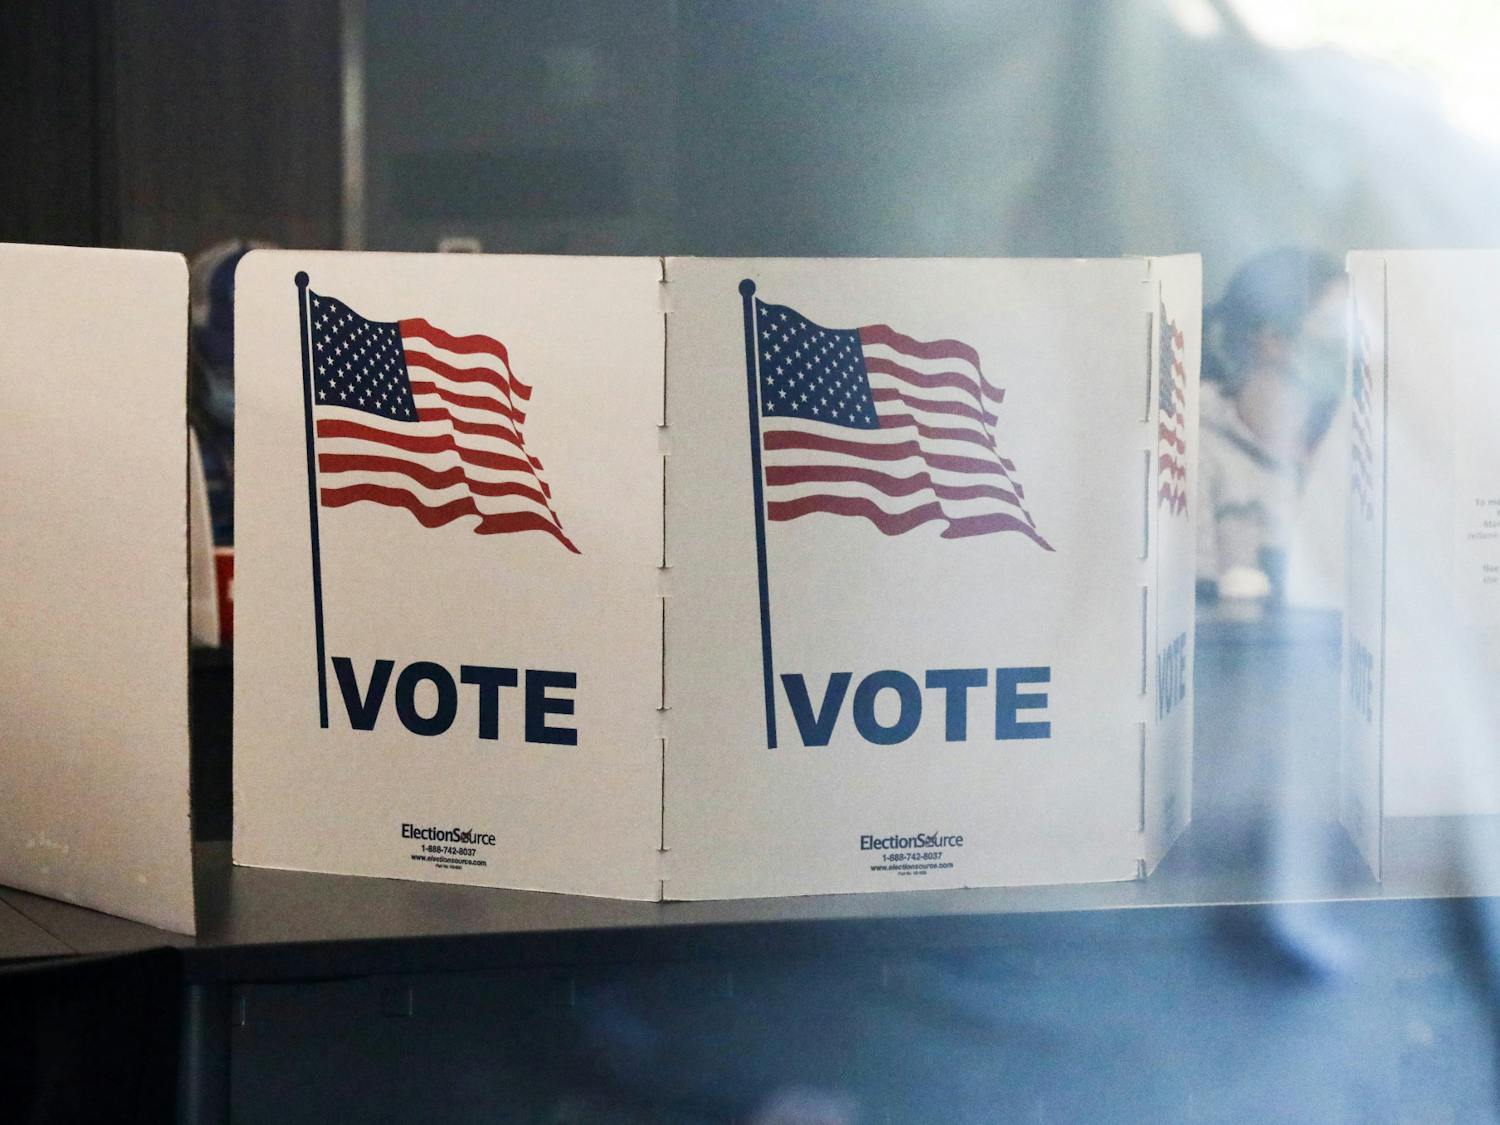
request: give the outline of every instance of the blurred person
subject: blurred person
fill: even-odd
[[[1219,301],[1204,312],[1197,563],[1200,590],[1244,606],[1283,602],[1287,560],[1294,548],[1308,477],[1343,396],[1347,370],[1346,323],[1347,283],[1341,262],[1329,255],[1289,246],[1259,254],[1238,268]],[[1320,757],[1302,752],[1288,735],[1304,717],[1280,710],[1292,701],[1273,687],[1258,696],[1248,677],[1242,686],[1257,706],[1272,708],[1247,746],[1260,747],[1244,783],[1269,786],[1258,820],[1249,826],[1268,908],[1247,921],[1254,956],[1307,979],[1336,977],[1352,971],[1361,958],[1355,943],[1316,904],[1289,905],[1322,896],[1338,868],[1338,853],[1330,838],[1328,801]],[[1243,660],[1287,660],[1292,648],[1271,646]],[[1282,684],[1278,670],[1261,668],[1265,684]],[[1342,508],[1325,514],[1341,524]]]
[[[1330,255],[1291,246],[1263,253],[1241,265],[1220,300],[1204,310],[1197,564],[1200,588],[1223,597],[1279,600],[1284,594],[1285,563],[1308,472],[1339,405],[1345,378],[1345,302],[1347,286],[1341,264]]]

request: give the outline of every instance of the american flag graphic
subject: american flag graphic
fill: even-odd
[[[811,321],[791,307],[754,300],[767,520],[788,521],[815,513],[864,518],[886,535],[899,535],[934,521],[941,524],[944,539],[1013,531],[1052,551],[1027,510],[1014,463],[1000,454],[996,441],[997,413],[1005,392],[987,381],[974,348],[955,340],[920,341],[884,325],[834,330]]]
[[[1372,412],[1373,384],[1368,355],[1367,343],[1363,330],[1356,324],[1354,335],[1354,349],[1351,374],[1352,428],[1351,484],[1356,507],[1367,521],[1374,520],[1374,490],[1372,436]]]
[[[384,322],[366,319],[340,300],[308,290],[306,312],[321,506],[333,509],[364,501],[404,509],[428,528],[470,518],[475,534],[543,531],[577,554],[555,511],[540,461],[528,453],[522,433],[532,389],[513,374],[504,344],[485,335],[453,335],[420,318]]]
[[[1162,305],[1159,312],[1158,449],[1159,506],[1165,505],[1171,515],[1184,514],[1187,509],[1187,494],[1184,344],[1184,335]]]

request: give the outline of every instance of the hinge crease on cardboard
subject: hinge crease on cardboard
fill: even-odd
[[[659,781],[659,832],[658,851],[662,854],[670,850],[667,846],[665,824],[666,802],[665,793],[666,771],[667,739],[664,735],[659,741],[660,768]]]
[[[1153,467],[1153,453],[1150,449],[1143,451],[1142,501],[1142,543],[1139,559],[1144,562],[1150,558],[1151,541]]]
[[[1155,353],[1157,332],[1155,312],[1147,312],[1145,316],[1146,324],[1146,333],[1144,395],[1143,411],[1140,421],[1149,423],[1152,415],[1154,370],[1156,366]]]
[[[667,262],[664,257],[659,259],[661,273],[658,288],[659,307],[662,317],[662,344],[661,359],[662,373],[660,426],[668,426],[668,348],[669,316],[672,304],[670,286],[667,274]]]
[[[663,714],[669,710],[667,679],[667,599],[665,595],[659,595],[660,607],[660,628],[659,643],[660,665],[660,686],[658,712]]]
[[[1138,736],[1139,789],[1139,804],[1138,831],[1145,833],[1147,822],[1147,726],[1145,721],[1137,722]]]
[[[1140,675],[1140,695],[1144,697],[1148,690],[1149,648],[1149,586],[1141,585],[1141,652]]]
[[[664,453],[661,456],[661,545],[659,569],[664,570],[669,568],[667,549],[668,540],[667,535],[668,503],[668,455]]]

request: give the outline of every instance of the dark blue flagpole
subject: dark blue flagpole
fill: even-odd
[[[304,413],[310,525],[320,727],[329,728],[327,692],[318,508],[318,492],[315,457],[313,407],[313,386],[310,345],[309,275],[300,270],[294,277],[298,292],[302,363],[304,380]]]
[[[745,332],[749,420],[758,569],[764,690],[768,749],[777,748],[776,717],[769,598],[760,423],[759,381],[757,368],[756,323],[754,304],[755,282],[746,278],[738,287],[742,296]]]

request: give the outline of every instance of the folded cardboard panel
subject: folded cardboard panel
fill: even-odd
[[[660,811],[660,649],[661,461],[658,447],[663,345],[658,260],[253,252],[237,270],[236,860],[242,864],[488,884],[634,898],[656,898]]]
[[[1141,829],[1145,837],[1143,859],[1146,870],[1153,870],[1192,818],[1195,647],[1195,595],[1196,485],[1202,321],[1201,262],[1195,255],[1149,259],[1148,296],[1156,288],[1153,372],[1156,432],[1151,456],[1155,498],[1152,505],[1153,537],[1149,550],[1155,566],[1155,626],[1151,692],[1156,703],[1147,721],[1151,726],[1142,778]]]
[[[0,621],[0,882],[188,934],[194,930],[187,713],[187,431],[185,414],[187,285],[185,263],[177,255],[35,246],[0,246],[0,314],[12,329],[0,339]]]
[[[1193,461],[1186,416],[1196,384],[1197,262],[1171,264],[1170,302],[1151,262],[670,260],[668,571],[667,897],[684,898],[1128,879],[1152,864],[1187,816],[1179,711],[1157,718],[1158,631],[1191,615],[1191,532],[1180,489]],[[1183,553],[1181,565],[1159,567],[1152,538]],[[1169,668],[1182,704],[1191,678]],[[1175,442],[1168,466],[1159,438],[1171,426]],[[1184,582],[1163,600],[1162,578]]]
[[[1350,590],[1344,677],[1346,787],[1364,795],[1348,801],[1347,819],[1367,854],[1377,857],[1380,816],[1449,816],[1500,813],[1500,699],[1492,688],[1500,672],[1500,451],[1493,430],[1500,417],[1500,381],[1495,378],[1493,311],[1500,299],[1500,253],[1486,251],[1359,252],[1349,257],[1356,309],[1351,342],[1356,393],[1371,392],[1366,439],[1356,425],[1350,499]],[[1368,485],[1360,481],[1366,456],[1370,464]]]
[[[1341,673],[1342,735],[1339,765],[1339,818],[1374,874],[1381,873],[1382,805],[1381,727],[1384,656],[1384,541],[1386,521],[1386,424],[1385,261],[1379,255],[1353,255],[1348,260],[1350,294],[1349,355],[1350,438],[1347,453],[1347,555]]]
[[[239,411],[235,854],[237,862],[653,899],[1133,878],[1152,867],[1190,817],[1192,477],[1195,461],[1199,284],[1196,258],[1091,262],[538,259],[256,252],[242,263],[237,285]]]

